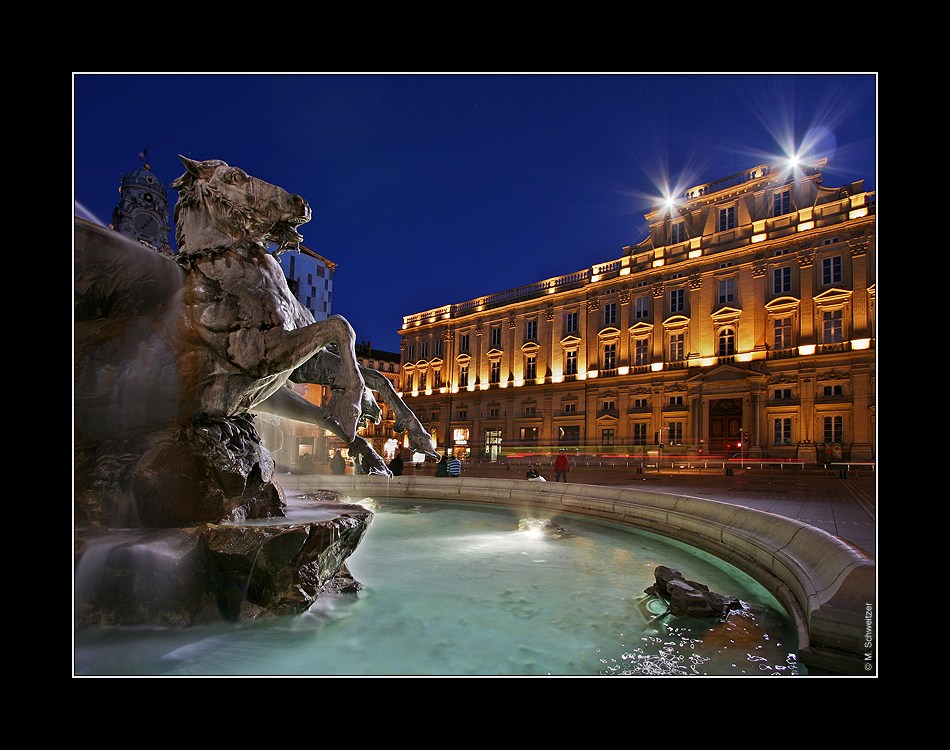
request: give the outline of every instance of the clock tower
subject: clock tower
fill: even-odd
[[[175,252],[170,245],[169,238],[171,230],[167,194],[165,186],[151,171],[150,167],[147,163],[142,167],[123,175],[119,189],[120,199],[113,212],[110,228],[134,239],[164,254],[171,255]]]

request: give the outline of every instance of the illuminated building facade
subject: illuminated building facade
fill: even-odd
[[[863,180],[838,188],[823,185],[821,161],[802,168],[763,165],[692,189],[646,214],[650,235],[616,259],[556,278],[406,316],[401,331],[401,392],[439,446],[469,457],[495,460],[505,454],[550,452],[559,448],[605,455],[734,455],[819,462],[829,460],[871,461],[875,455],[875,301],[876,243],[875,194],[863,190]]]

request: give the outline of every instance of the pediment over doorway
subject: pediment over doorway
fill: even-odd
[[[748,365],[744,366],[731,363],[716,366],[690,377],[686,382],[690,385],[737,382],[745,383],[750,380],[765,380],[767,376]]]

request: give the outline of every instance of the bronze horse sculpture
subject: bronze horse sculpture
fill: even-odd
[[[253,412],[260,411],[319,425],[346,442],[371,473],[390,475],[383,461],[356,432],[362,423],[379,421],[380,410],[371,391],[376,390],[397,414],[396,429],[408,432],[412,449],[435,456],[430,437],[384,376],[357,363],[353,327],[339,314],[317,322],[292,294],[274,255],[300,246],[299,226],[312,218],[307,201],[219,160],[196,161],[180,156],[186,172],[169,185],[181,192],[175,208],[177,255],[164,256],[111,231],[77,219],[75,250],[75,428],[78,516],[92,522],[155,526],[281,515],[282,493],[273,476],[273,462],[254,429]],[[332,396],[323,408],[305,400],[288,386],[296,377],[328,386]]]

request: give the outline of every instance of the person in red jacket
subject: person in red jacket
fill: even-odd
[[[567,482],[566,477],[570,467],[568,457],[564,449],[559,449],[558,455],[555,460],[554,465],[556,476],[556,481],[562,481]]]

